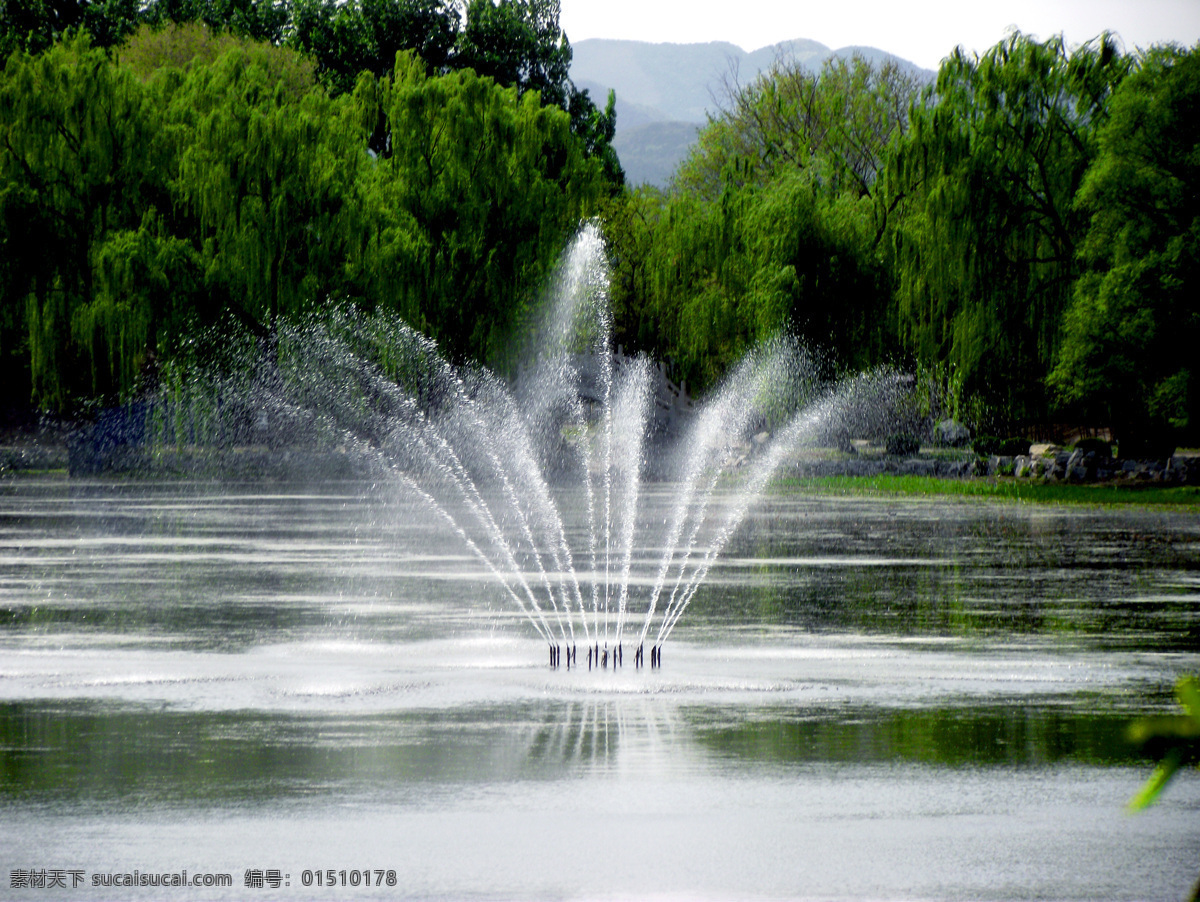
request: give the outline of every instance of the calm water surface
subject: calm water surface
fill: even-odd
[[[1200,778],[1186,772],[1149,812],[1130,817],[1123,807],[1151,769],[1123,739],[1131,718],[1169,710],[1177,675],[1200,669],[1200,526],[1194,513],[1101,510],[995,503],[773,495],[758,505],[666,644],[662,670],[549,670],[545,645],[463,546],[410,502],[367,484],[231,485],[16,479],[0,483],[0,865],[0,898],[720,898],[1181,899],[1200,873]],[[93,888],[104,874],[230,874],[231,887]],[[12,886],[13,871],[77,871],[85,886],[34,890]],[[634,595],[648,591],[659,550],[649,538],[634,563]],[[655,487],[645,502],[646,535],[668,515],[671,491]]]

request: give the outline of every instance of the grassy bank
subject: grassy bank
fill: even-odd
[[[873,476],[788,477],[778,480],[775,484],[777,490],[827,494],[886,496],[987,498],[1036,503],[1118,506],[1126,505],[1200,507],[1200,486],[1163,487],[1159,485],[1067,484],[1005,478],[946,479],[931,477],[881,474]]]

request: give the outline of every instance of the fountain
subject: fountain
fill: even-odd
[[[1200,785],[1183,779],[1156,811],[1132,823],[1122,809],[1150,771],[1124,739],[1129,720],[1165,714],[1178,673],[1197,669],[1200,548],[1194,506],[1057,504],[770,491],[798,447],[889,430],[881,418],[905,387],[887,372],[822,383],[815,361],[786,339],[755,349],[713,394],[664,432],[653,366],[608,353],[599,239],[586,230],[573,247],[525,375],[509,386],[483,370],[450,366],[426,338],[384,316],[345,311],[319,322],[281,325],[273,342],[232,329],[196,346],[192,365],[164,369],[158,398],[96,433],[124,440],[123,462],[221,479],[22,476],[0,480],[0,797],[13,876],[52,871],[231,874],[226,896],[267,867],[292,876],[292,894],[334,895],[333,880],[305,890],[303,874],[335,874],[365,899],[396,895],[381,874],[414,897],[570,898],[593,886],[615,896],[775,896],[1023,898],[1054,896],[1182,897],[1195,880]]]
[[[550,667],[579,668],[578,646],[583,645],[588,669],[622,668],[624,644],[630,644],[635,666],[661,667],[663,647],[746,514],[795,449],[860,410],[889,408],[904,388],[890,371],[861,375],[830,386],[820,382],[817,361],[793,340],[779,337],[750,351],[675,438],[673,451],[654,432],[654,369],[646,358],[627,359],[613,354],[605,253],[598,227],[586,224],[566,252],[542,326],[526,358],[533,362],[512,389],[487,369],[450,365],[430,340],[395,318],[346,310],[302,324],[280,324],[270,354],[262,354],[260,338],[224,350],[218,379],[175,378],[149,416],[161,441],[207,430],[210,442],[232,444],[286,434],[288,443],[339,448],[353,457],[374,478],[401,484],[470,551],[549,648]],[[639,503],[650,440],[674,495],[665,524],[638,523]],[[560,498],[570,489],[582,496],[582,523],[567,522]],[[633,574],[635,550],[662,549],[647,574]],[[756,453],[746,460],[736,452],[752,434]],[[649,587],[635,598],[634,585]]]

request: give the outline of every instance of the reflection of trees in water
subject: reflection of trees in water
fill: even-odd
[[[638,698],[609,698],[565,703],[544,707],[541,721],[533,730],[528,746],[527,761],[539,771],[558,766],[585,764],[601,767],[613,765],[624,755],[666,755],[669,748],[678,748],[681,723],[676,707],[657,704]]]
[[[0,804],[18,801],[151,804],[242,803],[331,795],[376,797],[380,785],[416,799],[494,782],[572,778],[589,771],[680,771],[689,759],[771,764],[836,763],[871,764],[899,762],[950,766],[1075,764],[1112,765],[1138,762],[1138,752],[1124,738],[1130,712],[1109,707],[1099,698],[1074,704],[981,704],[893,710],[871,708],[799,709],[784,707],[743,709],[726,705],[675,706],[657,697],[618,697],[544,704],[351,716],[287,715],[246,711],[172,711],[142,706],[106,707],[80,701],[42,705],[35,702],[0,704]]]
[[[710,726],[701,714],[695,724],[695,743],[722,756],[740,760],[791,764],[814,763],[869,764],[908,763],[949,766],[1012,765],[1033,766],[1067,762],[1092,765],[1122,765],[1138,761],[1138,755],[1125,738],[1129,720],[1127,712],[1066,710],[1058,706],[978,704],[971,706],[890,710],[869,709],[814,712],[803,718],[788,710],[758,712],[755,717],[731,724],[728,717]]]
[[[0,704],[0,771],[0,805],[6,800],[127,800],[145,803],[256,801],[358,791],[383,784],[424,795],[436,784],[449,787],[518,779],[553,779],[578,773],[581,768],[612,769],[630,754],[654,760],[677,760],[680,749],[691,744],[689,727],[681,738],[677,709],[640,699],[608,698],[545,705],[346,716],[296,715],[248,711],[176,711],[147,707],[104,707],[81,702],[58,703],[48,707],[34,702]]]
[[[743,558],[736,571],[719,572],[691,607],[691,617],[705,625],[755,623],[785,625],[816,631],[848,630],[899,635],[1068,635],[1110,645],[1195,647],[1199,630],[1189,612],[1196,588],[1188,575],[1199,566],[1186,517],[1143,512],[977,503],[934,503],[913,500],[801,498],[770,503],[770,516],[749,519],[729,555]]]

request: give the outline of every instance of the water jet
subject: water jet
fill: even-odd
[[[826,384],[816,360],[797,342],[782,336],[752,348],[707,400],[692,406],[672,442],[656,433],[656,410],[663,408],[661,373],[645,358],[614,354],[606,256],[598,227],[584,225],[564,256],[542,326],[514,387],[484,368],[451,365],[430,339],[392,317],[343,309],[308,323],[279,323],[271,343],[248,339],[238,364],[211,380],[176,380],[148,414],[164,444],[205,420],[216,440],[234,444],[264,421],[313,447],[338,448],[372,477],[410,492],[494,578],[506,598],[550,648],[550,667],[561,666],[561,646],[586,645],[589,667],[621,666],[625,633],[632,633],[640,666],[644,644],[651,643],[651,668],[661,667],[662,649],[755,500],[801,445],[833,430],[845,430],[856,412],[888,410],[908,388],[894,373],[883,371]],[[639,508],[652,444],[658,482],[672,492],[669,518],[658,524],[639,523]],[[656,560],[634,562],[647,549],[657,549]]]

